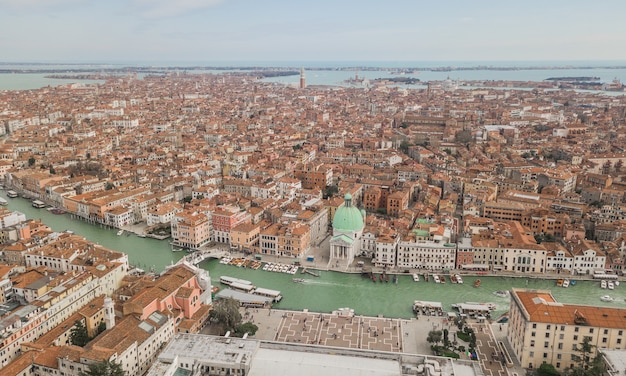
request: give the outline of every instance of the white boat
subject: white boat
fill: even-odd
[[[459,274],[455,274],[454,276],[456,280],[456,283],[460,284],[464,284],[463,283],[462,277]]]
[[[8,198],[14,198],[18,197],[18,193],[12,190],[8,190],[6,193]]]
[[[614,283],[616,287],[619,286],[620,282],[619,281],[615,281]]]
[[[412,276],[414,282],[419,282],[419,275],[417,273],[413,273]]]
[[[569,287],[570,283],[571,282],[567,279],[566,278],[563,282],[562,287],[566,288]]]
[[[494,294],[495,295],[502,298],[508,298],[510,296],[510,292],[507,290],[503,290],[505,291],[495,291]]]
[[[435,282],[436,283],[441,283],[439,276],[435,274],[433,274],[433,279]]]
[[[613,282],[614,281],[609,281],[607,284],[608,289],[610,290],[614,290],[615,286]]]
[[[606,289],[607,287],[607,282],[606,280],[602,280],[601,283],[601,287],[602,289]]]
[[[8,205],[8,201],[3,198],[0,197],[0,205],[4,206],[7,205]]]
[[[123,235],[124,231],[122,228],[121,231],[120,229],[117,233],[117,236],[119,236]]]
[[[305,283],[305,279],[299,278],[292,278],[292,281],[296,283]]]
[[[600,300],[604,302],[610,302],[614,301],[614,297],[613,299],[612,297],[608,295],[605,295],[601,297]]]

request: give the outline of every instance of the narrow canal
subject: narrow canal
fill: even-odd
[[[497,317],[508,310],[509,299],[496,296],[493,292],[514,287],[551,290],[558,302],[626,308],[626,286],[622,284],[612,291],[600,289],[598,281],[577,281],[576,285],[567,288],[557,287],[555,281],[531,278],[519,278],[496,276],[464,277],[464,285],[452,284],[449,280],[444,284],[422,281],[414,282],[410,275],[400,275],[397,282],[374,282],[359,275],[322,271],[319,277],[299,273],[295,275],[256,270],[221,264],[216,260],[206,260],[199,265],[209,271],[213,284],[220,287],[219,277],[225,275],[250,280],[257,286],[281,291],[284,298],[275,308],[328,312],[344,307],[352,308],[360,315],[407,318],[414,317],[411,308],[414,301],[419,300],[442,302],[445,310],[452,311],[451,304],[463,302],[491,302],[497,305],[492,317]],[[41,219],[55,231],[69,230],[105,247],[127,253],[131,264],[147,270],[152,267],[158,272],[162,271],[166,266],[179,260],[185,254],[172,252],[168,242],[134,236],[117,235],[117,230],[105,228],[72,218],[68,215],[55,215],[44,209],[33,208],[30,201],[20,198],[8,199],[9,209],[23,212],[28,218]],[[614,302],[601,302],[600,297],[607,294],[615,298]],[[481,278],[480,287],[474,288],[473,283],[476,278]],[[306,279],[304,283],[293,283],[293,277]],[[0,190],[0,197],[6,198],[5,192]]]

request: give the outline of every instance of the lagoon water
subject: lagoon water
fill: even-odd
[[[295,275],[256,270],[221,264],[216,260],[206,260],[199,265],[208,270],[214,285],[220,286],[219,277],[225,275],[250,280],[257,286],[281,291],[284,297],[275,308],[329,312],[342,307],[349,307],[361,315],[407,318],[414,317],[411,308],[414,300],[421,300],[442,302],[445,310],[452,311],[451,304],[462,302],[491,302],[497,305],[493,318],[508,310],[509,299],[493,295],[495,291],[509,289],[513,287],[551,290],[556,299],[561,302],[626,308],[626,282],[612,291],[600,289],[598,281],[577,281],[576,285],[568,288],[557,287],[554,280],[496,276],[464,277],[464,284],[438,284],[422,281],[414,282],[409,274],[401,274],[396,285],[391,278],[388,283],[374,282],[357,274],[349,274],[326,271],[321,271],[319,277],[299,273]],[[185,254],[172,252],[168,241],[161,241],[129,235],[116,236],[117,230],[105,228],[72,218],[68,215],[55,215],[44,209],[33,208],[30,201],[20,198],[8,198],[9,208],[26,214],[27,218],[41,219],[55,231],[72,230],[77,234],[106,247],[127,253],[131,264],[136,265],[146,270],[153,267],[157,272],[162,271],[166,266],[179,260]],[[608,293],[616,299],[613,303],[600,302],[600,297]],[[482,279],[480,287],[474,288],[473,283],[476,278]],[[293,277],[305,279],[305,283],[293,283]],[[0,191],[0,197],[6,198],[5,191]]]
[[[148,62],[140,64],[135,63],[95,64],[0,64],[1,69],[78,69],[119,68],[137,66],[161,67],[176,66],[183,70],[185,66],[205,66],[209,69],[189,72],[220,74],[227,70],[213,70],[209,67],[286,67],[311,69],[306,71],[306,80],[308,85],[342,85],[345,80],[352,78],[358,73],[359,77],[372,79],[393,77],[392,72],[397,68],[412,67],[417,69],[418,74],[409,74],[405,76],[417,78],[424,82],[445,80],[449,78],[456,80],[500,80],[523,81],[542,81],[551,77],[566,77],[581,76],[598,77],[601,82],[609,82],[615,79],[626,81],[626,62],[619,61],[541,62],[455,62],[448,61],[399,62],[292,62],[224,62],[160,63]],[[78,80],[45,78],[46,73],[0,73],[0,90],[25,90],[71,83]],[[470,70],[434,71],[428,70],[433,67],[478,67],[520,67],[516,70],[474,69]],[[262,81],[294,85],[299,84],[299,75],[266,78]],[[353,66],[376,67],[388,68],[388,71],[382,70],[373,71],[365,70],[323,70],[318,68],[344,68]],[[567,69],[524,69],[524,67],[571,67]],[[85,84],[103,81],[82,80]]]

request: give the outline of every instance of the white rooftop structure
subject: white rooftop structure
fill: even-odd
[[[484,376],[476,362],[412,354],[383,352],[291,343],[283,343],[196,334],[179,333],[170,342],[149,370],[146,376],[164,376],[219,375],[274,376],[286,376],[290,375],[307,376],[383,376],[416,374],[420,370],[426,371],[427,368],[441,376]]]

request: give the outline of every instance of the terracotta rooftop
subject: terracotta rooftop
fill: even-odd
[[[578,325],[607,328],[626,328],[626,309],[558,303],[554,298],[549,291],[513,289],[513,295],[521,304],[528,313],[532,322],[561,324],[566,325]]]

